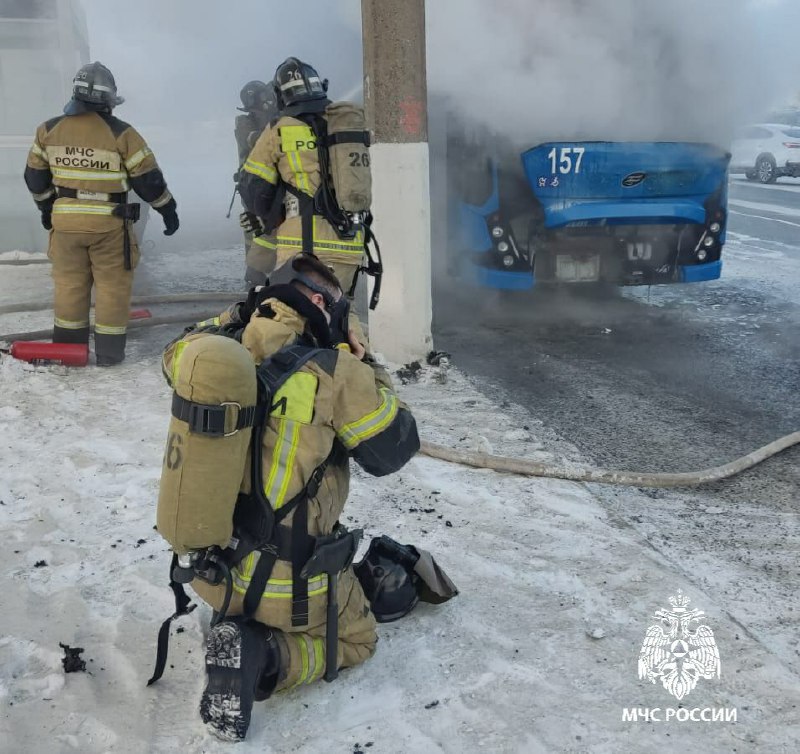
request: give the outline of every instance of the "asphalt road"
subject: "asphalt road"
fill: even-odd
[[[515,298],[478,293],[484,300],[476,307],[474,290],[452,296],[436,293],[435,332],[436,347],[451,353],[456,364],[510,401],[521,404],[601,465],[652,470],[680,470],[714,465],[800,427],[800,336],[800,185],[765,187],[736,181],[732,182],[730,232],[722,280],[711,283],[631,289],[598,297],[579,288],[553,294],[538,292]],[[796,453],[790,453],[753,476],[786,476],[783,498],[800,492]],[[758,484],[752,477],[742,488]]]
[[[780,178],[777,183],[767,186],[745,180],[742,176],[735,176],[730,186],[729,199],[729,209],[731,216],[731,226],[735,229],[743,227],[756,238],[772,240],[794,246],[800,243],[800,179]]]

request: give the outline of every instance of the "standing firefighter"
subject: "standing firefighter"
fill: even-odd
[[[267,126],[278,114],[273,87],[263,82],[255,80],[247,83],[240,92],[242,107],[238,108],[243,114],[237,116],[235,122],[235,136],[237,145],[240,170],[257,140]],[[275,238],[267,235],[257,235],[245,228],[246,273],[244,278],[249,285],[265,284],[268,274],[275,268],[276,250]],[[234,181],[240,181],[240,172],[234,175]]]
[[[320,679],[335,680],[339,669],[361,664],[376,651],[376,621],[394,620],[408,613],[420,599],[441,603],[456,591],[428,554],[384,537],[373,540],[363,561],[352,565],[362,530],[349,531],[339,523],[349,490],[351,457],[370,475],[383,476],[400,470],[420,448],[414,417],[392,389],[386,374],[366,353],[347,326],[348,300],[332,272],[312,255],[301,254],[275,272],[268,288],[256,290],[218,319],[222,326],[203,325],[169,345],[164,354],[163,370],[173,388],[172,416],[162,472],[157,517],[158,530],[174,549],[172,588],[176,597],[176,614],[161,627],[155,682],[166,666],[170,620],[192,609],[179,583],[188,583],[215,610],[206,650],[207,684],[200,703],[201,718],[219,738],[235,741],[245,738],[254,701]],[[349,340],[350,350],[336,348]]]
[[[73,96],[64,109],[64,114],[39,125],[27,161],[24,179],[40,211],[42,224],[50,233],[49,251],[55,288],[54,342],[88,343],[91,287],[96,286],[95,349],[98,366],[117,364],[124,360],[129,307],[134,271],[140,255],[131,227],[138,217],[140,205],[127,203],[130,187],[164,217],[165,235],[172,235],[179,227],[176,205],[153,154],[135,128],[113,116],[111,110],[125,100],[118,96],[113,74],[98,61],[80,68],[73,81]]]
[[[281,264],[298,252],[312,253],[333,269],[348,294],[352,296],[356,278],[365,254],[365,238],[370,236],[371,179],[368,135],[362,108],[347,102],[331,103],[327,96],[327,80],[321,80],[315,69],[296,58],[289,58],[277,68],[273,83],[281,115],[261,135],[243,166],[240,190],[246,210],[242,222],[257,234],[270,233],[277,227],[277,264]],[[379,263],[374,261],[367,269],[371,274],[379,275]],[[374,294],[372,307],[378,302]]]

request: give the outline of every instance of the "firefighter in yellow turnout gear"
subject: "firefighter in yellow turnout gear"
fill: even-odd
[[[356,227],[343,236],[322,212],[318,198],[322,180],[320,151],[309,119],[315,116],[324,118],[331,103],[327,97],[327,81],[322,81],[314,69],[296,58],[288,58],[276,71],[274,84],[281,116],[265,129],[243,166],[240,192],[249,216],[250,227],[257,233],[270,232],[277,227],[277,262],[279,266],[298,252],[312,253],[333,269],[345,292],[349,291],[364,257],[364,231]]]
[[[201,701],[201,715],[211,732],[225,740],[241,740],[246,735],[253,701],[321,678],[332,661],[335,669],[356,666],[374,654],[376,644],[375,619],[350,561],[337,568],[338,636],[335,659],[327,656],[326,640],[329,576],[322,572],[298,581],[297,556],[302,551],[301,564],[340,528],[338,523],[348,495],[351,457],[368,473],[378,477],[398,470],[418,451],[419,441],[413,415],[394,393],[388,374],[368,357],[352,330],[347,332],[346,298],[331,271],[311,255],[301,254],[273,275],[279,282],[261,291],[253,290],[247,302],[216,320],[228,327],[238,319],[246,324],[238,337],[257,366],[292,343],[323,347],[290,376],[271,400],[261,446],[261,486],[275,514],[303,498],[278,525],[277,554],[271,573],[258,575],[264,552],[255,550],[231,567],[232,598],[225,612],[225,586],[195,578],[191,588],[216,611],[223,610],[227,617],[213,627],[208,637],[206,660],[208,682]],[[170,479],[180,482],[165,459],[157,527],[178,553],[228,539],[232,524],[229,520],[224,531],[211,533],[206,522],[218,521],[219,505],[206,512],[214,493],[205,485],[194,516],[185,515],[187,502],[179,503]],[[164,373],[177,391],[187,374],[198,375],[198,384],[209,385],[209,375],[200,376],[191,347],[210,334],[196,331],[171,344],[164,353]],[[247,464],[239,495],[252,495],[252,464]],[[253,584],[257,583],[252,620],[244,619]],[[192,452],[190,435],[184,435],[181,446],[184,460]],[[217,356],[213,367],[226,384],[224,361]],[[341,336],[349,342],[349,351],[334,347]],[[198,541],[200,531],[208,540]]]
[[[272,86],[261,81],[253,80],[244,85],[240,93],[242,107],[238,108],[242,113],[235,118],[235,132],[240,168],[243,166],[258,138],[267,126],[277,115],[274,91]],[[276,244],[273,236],[257,235],[245,229],[245,247],[246,265],[245,280],[250,285],[260,285],[266,283],[267,277],[275,268],[276,252]],[[238,182],[240,176],[238,171],[234,179]]]
[[[131,226],[138,215],[139,204],[128,204],[127,192],[132,189],[164,217],[165,235],[172,235],[179,227],[175,201],[149,147],[135,129],[112,115],[112,109],[121,103],[111,71],[96,62],[80,68],[73,82],[73,97],[64,109],[64,114],[39,125],[27,161],[24,179],[39,209],[43,226],[51,231],[48,254],[51,260],[55,291],[54,342],[88,343],[91,288],[96,286],[95,348],[98,365],[106,366],[121,362],[124,358],[131,289],[139,252]]]

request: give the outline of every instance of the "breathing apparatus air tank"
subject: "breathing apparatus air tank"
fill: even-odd
[[[163,461],[157,512],[157,529],[178,555],[215,546],[225,548],[230,542],[233,531],[233,515],[244,474],[256,411],[257,393],[256,367],[250,353],[236,340],[223,336],[205,334],[179,343],[174,357],[172,414]]]

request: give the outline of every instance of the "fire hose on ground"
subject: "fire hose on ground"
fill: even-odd
[[[646,488],[669,488],[709,484],[738,475],[790,448],[800,444],[800,432],[794,432],[740,457],[722,465],[696,471],[658,473],[569,467],[530,460],[456,449],[425,441],[421,442],[421,453],[428,457],[463,466],[523,476]],[[235,301],[242,297],[240,292],[202,292],[134,297],[131,304],[142,305]],[[130,329],[170,324],[186,324],[188,319],[185,313],[160,316],[129,322]],[[44,311],[52,307],[46,302],[34,302],[0,307],[0,314]],[[0,335],[0,341],[31,340],[52,337],[52,329]]]

